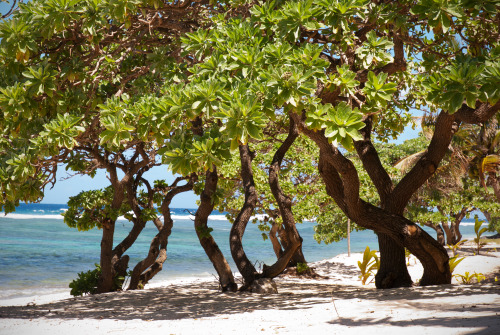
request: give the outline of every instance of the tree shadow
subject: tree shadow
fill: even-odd
[[[218,291],[218,282],[197,281],[189,285],[180,283],[144,290],[120,292],[74,298],[38,305],[0,307],[0,318],[21,319],[67,319],[156,320],[179,320],[240,314],[257,310],[279,310],[283,311],[304,310],[315,308],[328,308],[333,311],[330,323],[344,325],[349,327],[362,326],[388,326],[405,327],[414,325],[459,329],[464,327],[474,329],[474,331],[487,333],[491,330],[480,325],[495,325],[500,328],[499,308],[500,304],[500,284],[448,285],[380,290],[369,287],[342,284],[342,280],[350,280],[359,273],[355,266],[333,263],[321,264],[322,273],[330,276],[319,280],[282,277],[277,279],[279,294],[265,295],[245,293],[222,293]],[[347,310],[352,311],[354,305],[356,312],[352,315],[345,315]],[[414,319],[415,312],[419,312],[420,318]],[[439,311],[435,317],[432,311]],[[475,297],[471,303],[470,295]]]
[[[327,304],[335,300],[350,300],[354,299],[393,304],[395,308],[403,306],[417,310],[423,308],[427,309],[442,310],[443,306],[436,297],[459,299],[463,296],[476,295],[479,302],[483,296],[494,294],[500,297],[499,285],[477,285],[457,286],[452,285],[384,290],[337,284],[324,283],[320,281],[306,280],[279,280],[279,294],[269,295],[262,295],[246,293],[219,293],[216,282],[204,282],[201,287],[173,284],[165,287],[136,291],[119,292],[67,299],[47,304],[22,306],[0,307],[0,318],[32,319],[36,318],[75,319],[106,319],[129,320],[135,319],[150,320],[171,320],[207,317],[248,312],[255,310],[285,310],[308,309],[320,304]],[[361,323],[369,324],[374,321],[367,319],[348,320],[342,317],[342,321],[354,325]],[[458,303],[447,307],[447,311],[463,312],[464,308]],[[487,312],[493,308],[479,304],[475,308],[475,312]],[[421,303],[427,299],[432,299],[432,303]]]

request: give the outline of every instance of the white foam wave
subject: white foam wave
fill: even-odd
[[[194,220],[195,218],[195,216],[191,215],[171,215],[171,218],[174,220]],[[225,215],[210,215],[208,218],[208,220],[219,221],[227,221],[227,217],[226,219]]]
[[[460,226],[474,226],[475,224],[475,222],[462,222],[461,221]],[[481,227],[481,228],[486,227],[488,227],[488,224],[487,223],[483,223]]]
[[[63,220],[62,214],[49,214],[45,215],[37,214],[28,214],[10,213],[6,215],[2,212],[0,212],[0,218],[17,219],[52,219]],[[172,219],[177,220],[194,220],[194,215],[171,215]],[[225,221],[228,219],[223,215],[211,215],[207,218],[210,220],[219,221]],[[116,220],[121,221],[129,221],[125,217],[121,216]]]
[[[60,214],[47,215],[43,215],[37,214],[39,215],[30,214],[26,214],[10,213],[6,215],[4,213],[0,213],[0,218],[5,217],[5,218],[14,219],[56,219],[63,220],[63,216]]]

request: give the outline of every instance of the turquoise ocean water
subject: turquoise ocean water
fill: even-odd
[[[0,212],[0,300],[17,296],[28,296],[45,292],[50,293],[67,289],[70,282],[77,277],[77,273],[94,268],[93,264],[99,262],[101,231],[97,229],[81,233],[75,229],[67,227],[60,214],[66,209],[66,205],[52,204],[23,204],[13,213],[6,216]],[[168,258],[163,269],[151,282],[157,282],[186,277],[209,277],[216,273],[199,243],[195,233],[193,222],[185,209],[172,209],[174,225],[167,249]],[[310,262],[330,258],[342,253],[347,253],[347,240],[327,245],[314,241],[314,223],[306,222],[298,225],[299,232],[303,238],[303,249],[306,259]],[[243,242],[247,256],[258,266],[264,263],[272,264],[275,259],[270,240],[264,241],[256,224],[249,223]],[[231,226],[223,214],[214,211],[209,219],[209,226],[214,229],[212,234],[236,273],[236,266],[232,263],[229,248],[229,233]],[[127,253],[131,258],[129,266],[133,266],[146,255],[151,241],[157,231],[152,222],[148,224],[134,245]],[[371,248],[378,248],[376,235],[371,231],[353,232],[351,236],[351,252],[362,252],[368,244]],[[119,220],[116,225],[115,244],[119,243],[127,234],[132,225],[125,220]],[[464,238],[472,238],[474,232],[471,219],[460,227]],[[435,232],[430,232],[433,237]]]

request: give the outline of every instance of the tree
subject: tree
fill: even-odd
[[[417,2],[339,1],[313,1],[274,1],[253,5],[249,19],[218,19],[218,29],[196,34],[204,37],[202,44],[199,37],[190,36],[185,46],[201,63],[195,67],[192,76],[222,85],[229,94],[216,98],[238,104],[259,97],[264,115],[273,120],[274,111],[283,111],[298,127],[300,131],[314,141],[320,150],[319,169],[328,193],[344,213],[360,226],[373,230],[378,233],[381,256],[381,266],[376,278],[376,287],[385,288],[412,285],[405,265],[404,246],[417,256],[425,267],[421,285],[450,283],[451,279],[446,250],[418,226],[403,216],[405,209],[414,193],[434,174],[445,154],[454,134],[462,123],[478,124],[492,118],[500,107],[497,85],[499,81],[497,37],[497,6],[487,1],[482,2],[458,1],[443,3],[428,1]],[[372,136],[382,140],[399,133],[409,119],[408,110],[422,107],[437,114],[434,135],[423,155],[396,185],[381,163]],[[346,157],[345,150],[355,150],[379,195],[380,204],[360,197],[360,180],[358,171],[352,161]],[[229,130],[229,139],[246,144],[248,137],[258,139],[263,130],[241,123],[236,130]],[[225,115],[222,122],[230,125],[233,115]],[[237,131],[247,135],[240,137],[230,136]]]
[[[290,230],[286,231],[285,227],[291,224],[285,225],[270,186],[269,179],[272,178],[274,183],[278,182],[279,187],[284,195],[288,194],[294,196],[289,198],[292,203],[294,221],[298,223],[314,217],[317,205],[308,200],[315,190],[312,186],[318,184],[319,179],[312,161],[315,153],[314,148],[306,138],[301,137],[294,140],[286,134],[281,133],[271,134],[278,131],[282,128],[273,123],[266,128],[268,138],[252,143],[253,154],[252,165],[252,170],[255,181],[255,190],[257,201],[253,212],[258,215],[253,219],[253,223],[258,223],[264,239],[270,239],[276,256],[281,262],[286,250],[290,249],[289,242],[294,236],[289,237]],[[222,169],[226,185],[222,187],[228,191],[219,210],[228,212],[228,220],[233,223],[239,213],[239,209],[243,206],[245,192],[241,180],[237,174],[240,166],[239,157],[233,156],[232,160],[225,163]],[[299,246],[288,263],[287,267],[293,267],[300,263],[307,263],[302,252],[303,247]],[[281,163],[275,162],[274,168],[276,172],[271,173],[272,160],[278,151]],[[288,150],[279,148],[285,145],[289,146]],[[302,240],[297,231],[298,239]]]
[[[208,17],[226,9],[223,1],[209,7],[204,1],[192,2],[128,1],[101,1],[35,0],[22,5],[0,22],[0,59],[1,65],[0,109],[3,116],[0,121],[1,136],[0,143],[0,210],[13,211],[20,201],[33,202],[41,200],[46,186],[54,183],[58,164],[66,164],[69,170],[78,173],[93,175],[97,169],[106,169],[113,189],[111,197],[105,200],[110,209],[98,223],[103,229],[101,256],[101,276],[99,293],[112,290],[116,262],[127,248],[113,250],[114,222],[125,203],[134,213],[134,225],[127,241],[132,244],[150,215],[143,216],[144,212],[152,211],[150,198],[142,209],[137,197],[138,185],[145,185],[152,191],[147,181],[142,178],[144,172],[158,163],[160,149],[164,155],[168,143],[176,134],[176,127],[186,121],[174,114],[166,115],[165,108],[168,99],[156,100],[162,93],[163,83],[181,80],[186,77],[186,65],[189,61],[180,55],[179,36],[208,23]],[[164,214],[165,224],[153,219],[160,233],[152,243],[151,253],[133,274],[133,283],[139,275],[144,283],[154,271],[143,274],[145,269],[160,269],[172,221]],[[158,200],[156,191],[166,193],[159,201],[168,208],[171,197],[181,189],[192,187],[193,174],[187,173],[188,184],[168,186],[163,184],[147,195]],[[81,207],[78,215],[90,209]]]
[[[0,149],[2,156],[0,164],[1,204],[8,212],[20,201],[39,201],[47,184],[53,183],[58,163],[68,163],[74,171],[91,171],[95,164],[108,170],[115,192],[114,208],[118,209],[126,182],[134,177],[144,157],[121,179],[116,176],[114,165],[128,155],[135,155],[142,142],[174,172],[186,177],[195,173],[203,181],[193,187],[201,196],[195,224],[201,241],[216,267],[224,287],[233,288],[232,275],[206,224],[207,213],[219,202],[222,191],[218,186],[218,168],[239,151],[242,165],[251,167],[251,147],[266,136],[266,126],[281,117],[283,130],[296,128],[316,144],[320,157],[315,161],[327,192],[341,211],[360,227],[374,230],[380,239],[381,265],[375,281],[379,289],[411,285],[405,262],[404,247],[418,257],[425,268],[421,285],[450,283],[451,277],[446,250],[403,214],[411,198],[435,172],[446,153],[453,135],[463,124],[481,124],[492,118],[500,109],[499,92],[498,4],[491,0],[435,2],[430,0],[393,2],[361,0],[242,1],[159,2],[155,0],[118,1],[52,0],[26,3],[0,26],[1,94]],[[373,142],[397,136],[411,119],[410,110],[421,107],[436,115],[433,138],[414,166],[399,180],[392,180]],[[250,194],[235,237],[242,236],[247,214],[253,211],[252,169],[247,170],[244,183]],[[364,170],[377,191],[377,197],[368,198],[361,192]],[[277,204],[283,214],[288,210],[278,195]],[[362,168],[349,157],[350,152],[358,155]]]

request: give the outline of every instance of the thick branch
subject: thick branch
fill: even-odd
[[[284,270],[298,248],[300,247],[301,243],[298,233],[295,226],[295,222],[292,211],[292,201],[282,190],[279,183],[279,173],[281,164],[286,153],[290,148],[300,133],[294,121],[291,117],[289,128],[289,132],[287,137],[283,143],[278,149],[275,154],[272,161],[269,172],[269,184],[273,195],[278,205],[283,222],[284,228],[288,239],[285,251],[271,267],[263,266],[263,276],[269,278],[273,278],[279,275]]]
[[[402,213],[412,195],[433,175],[447,151],[453,135],[458,128],[458,124],[454,122],[454,116],[442,111],[437,117],[434,134],[426,152],[417,162],[413,168],[408,172],[395,188],[390,197],[390,208],[391,212]]]
[[[290,114],[296,123],[300,131],[314,141],[320,149],[320,171],[325,172],[327,168],[330,175],[327,177],[335,179],[336,185],[334,188],[327,188],[327,192],[335,192],[335,195],[331,195],[344,212],[349,216],[351,212],[356,212],[360,204],[359,192],[360,186],[359,178],[355,166],[349,159],[345,158],[339,150],[331,145],[328,140],[324,135],[324,132],[319,132],[308,129],[304,122],[304,118],[295,113]],[[342,208],[342,205],[347,205],[347,208]],[[324,173],[322,173],[322,178],[325,178]]]
[[[244,145],[240,145],[239,147],[241,166],[241,173],[242,181],[245,192],[245,200],[243,205],[232,226],[230,233],[230,248],[233,259],[245,281],[245,284],[249,284],[254,281],[257,273],[256,269],[247,257],[244,251],[242,241],[245,230],[249,220],[252,214],[258,199],[255,189],[255,185],[253,177],[252,165],[253,155],[249,148],[248,144]]]
[[[454,115],[457,120],[463,123],[474,124],[480,124],[487,121],[496,113],[500,110],[500,99],[497,103],[492,106],[487,103],[479,103],[475,109],[471,108],[464,103],[462,106]]]
[[[375,186],[380,197],[383,206],[393,188],[393,184],[391,179],[381,162],[377,152],[371,141],[372,121],[372,117],[369,117],[364,121],[366,126],[360,131],[364,138],[362,141],[354,141],[354,145],[364,167]]]

